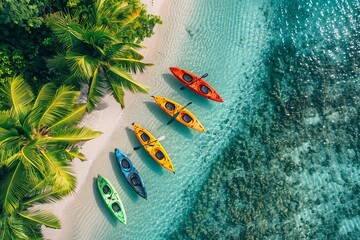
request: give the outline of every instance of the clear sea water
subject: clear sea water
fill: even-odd
[[[207,129],[206,133],[195,132],[176,122],[167,126],[168,116],[156,106],[150,96],[141,95],[129,108],[144,113],[118,117],[112,138],[106,145],[106,150],[94,162],[89,174],[93,178],[99,173],[108,177],[119,191],[127,211],[128,225],[117,223],[107,211],[96,191],[95,182],[78,194],[77,211],[72,239],[334,239],[360,239],[360,132],[360,2],[355,0],[295,0],[289,1],[271,0],[172,0],[164,26],[165,33],[159,44],[163,45],[154,66],[146,73],[149,77],[147,83],[152,89],[152,95],[162,95],[173,99],[184,105],[190,101],[194,102],[188,108],[196,115]],[[158,166],[143,150],[135,152],[131,149],[138,144],[131,127],[132,121],[140,124],[157,136],[166,135],[163,143],[175,166],[175,175]],[[214,86],[224,99],[224,103],[211,102],[188,90],[180,91],[181,84],[170,74],[169,66],[182,67],[200,75],[208,73],[206,80]],[[113,155],[115,146],[129,154],[143,178],[148,190],[148,200],[140,199],[126,183],[117,168]],[[123,129],[123,123],[130,128]]]

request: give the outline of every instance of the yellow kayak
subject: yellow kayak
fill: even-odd
[[[172,100],[164,97],[158,96],[154,96],[152,97],[156,100],[155,101],[161,108],[163,110],[169,115],[172,117],[177,113],[180,111],[180,113],[176,118],[176,120],[184,125],[193,129],[201,132],[205,132],[206,130],[205,129],[199,120],[187,109],[183,107],[183,106]]]
[[[169,156],[161,144],[149,131],[142,127],[137,124],[133,123],[134,129],[136,136],[141,144],[144,145],[145,150],[149,153],[152,158],[162,166],[168,170],[174,173],[175,173],[174,167]]]

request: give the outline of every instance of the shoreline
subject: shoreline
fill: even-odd
[[[49,211],[56,215],[60,220],[62,225],[61,229],[53,229],[42,226],[43,238],[52,240],[61,239],[70,239],[73,231],[73,221],[75,213],[72,209],[72,204],[77,198],[85,183],[89,176],[90,171],[95,161],[104,150],[106,145],[110,140],[116,127],[121,124],[125,129],[128,124],[124,124],[121,120],[129,111],[133,111],[132,105],[136,104],[137,95],[125,90],[125,108],[122,110],[120,104],[116,102],[114,98],[110,95],[105,96],[101,104],[90,114],[85,114],[81,124],[102,132],[102,135],[95,139],[85,143],[80,147],[82,153],[86,156],[87,160],[83,162],[78,159],[74,159],[72,163],[72,168],[77,179],[77,187],[73,193],[54,203],[44,204],[39,206],[40,209]],[[154,63],[159,49],[157,44],[163,36],[163,25],[156,25],[154,29],[154,35],[150,38],[145,39],[141,44],[145,49],[138,50],[144,57],[143,62]],[[147,5],[146,9],[149,14],[160,16],[163,21],[166,14],[164,14],[165,10],[170,3],[164,0],[159,0],[155,1],[149,0],[142,0],[143,3]],[[134,79],[139,82],[145,84],[148,77],[148,68],[142,73],[138,73],[134,75]]]

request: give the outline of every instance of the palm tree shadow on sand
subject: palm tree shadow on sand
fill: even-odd
[[[213,107],[211,101],[201,96],[190,89],[188,88],[183,89],[185,90],[181,90],[179,89],[185,85],[181,83],[171,74],[162,74],[163,79],[167,82],[169,86],[175,90],[177,94],[190,101],[197,105],[207,109],[212,109]]]
[[[109,157],[112,168],[114,170],[116,177],[117,181],[118,179],[119,184],[126,194],[130,199],[130,200],[134,202],[138,200],[139,198],[139,197],[129,184],[126,179],[122,173],[119,165],[115,157],[115,153],[113,152],[109,152]]]
[[[97,186],[97,177],[94,177],[93,186],[93,190],[96,202],[98,206],[98,207],[103,214],[112,226],[114,227],[121,223],[112,215],[106,205],[106,204],[102,198],[102,197]],[[125,210],[126,212],[126,209]]]
[[[164,174],[164,171],[161,165],[160,165],[148,154],[144,148],[142,148],[138,150],[133,152],[133,153],[137,152],[136,153],[145,165],[155,173],[160,176]],[[128,127],[125,128],[125,129],[128,136],[130,142],[133,147],[141,146],[140,142],[138,140],[135,135],[134,131]],[[131,155],[134,159],[134,154],[132,154]],[[129,156],[130,159],[130,153],[128,156]]]

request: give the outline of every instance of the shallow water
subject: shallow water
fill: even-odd
[[[84,192],[77,204],[78,217],[74,221],[73,239],[254,239],[311,239],[359,239],[360,233],[359,192],[360,188],[359,145],[359,62],[360,58],[359,33],[359,1],[285,1],[183,0],[172,2],[168,12],[169,20],[165,23],[166,33],[161,43],[163,47],[155,64],[148,72],[152,95],[163,95],[183,104],[194,102],[188,107],[200,120],[208,132],[202,133],[191,130],[176,122],[167,126],[168,116],[157,107],[149,96],[142,96],[130,107],[144,115],[122,116],[111,140],[107,145],[108,151],[101,154],[90,171],[90,175],[103,174],[112,181],[122,197],[127,212],[128,224],[124,225],[115,222],[107,211],[96,191],[94,183],[89,194]],[[175,175],[158,166],[144,150],[133,152],[132,147],[139,145],[131,129],[131,122],[135,122],[147,128],[157,137],[165,135],[163,143],[175,166]],[[207,81],[224,97],[224,103],[213,102],[202,98],[189,90],[180,91],[181,84],[168,71],[169,66],[182,67],[200,75],[208,73]],[[113,147],[120,147],[133,160],[143,178],[148,190],[148,201],[140,199],[127,184],[118,170],[113,155]],[[122,124],[126,124],[130,127],[123,130]]]

